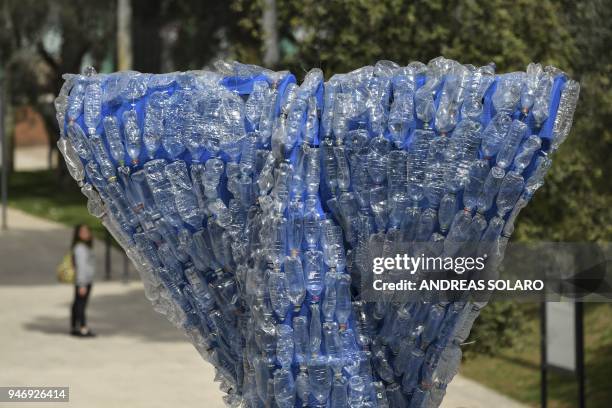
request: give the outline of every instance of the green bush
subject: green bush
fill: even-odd
[[[511,347],[515,345],[515,340],[522,335],[527,329],[524,323],[526,317],[525,306],[509,301],[497,301],[489,303],[482,311],[475,323],[470,334],[463,347],[464,357],[469,358],[476,354],[494,355],[502,348]]]

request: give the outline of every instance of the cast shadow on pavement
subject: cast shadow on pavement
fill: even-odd
[[[98,338],[113,336],[135,337],[142,341],[151,342],[188,342],[187,338],[163,316],[154,311],[148,300],[144,298],[142,289],[135,288],[119,294],[96,294],[94,286],[87,312],[88,325],[98,334]],[[65,315],[59,317],[57,314],[36,316],[33,321],[25,322],[23,326],[26,330],[40,332],[50,335],[67,335],[69,330],[69,316],[71,304],[71,299],[61,304],[65,309]]]

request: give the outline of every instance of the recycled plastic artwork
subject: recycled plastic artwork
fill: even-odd
[[[387,60],[324,80],[321,70],[312,69],[299,86],[292,74],[239,63],[217,63],[216,72],[200,71],[155,75],[130,72],[97,75],[92,68],[79,75],[68,75],[55,105],[62,135],[58,144],[70,172],[87,198],[89,212],[100,218],[137,267],[152,306],[185,332],[202,356],[214,365],[228,405],[251,407],[438,407],[461,360],[461,345],[485,302],[365,302],[361,297],[360,276],[371,271],[371,260],[400,240],[424,244],[417,249],[434,255],[459,253],[466,242],[476,243],[501,259],[518,214],[541,185],[551,162],[550,156],[568,136],[580,86],[557,69],[530,63],[526,71],[495,75],[493,65],[477,68],[440,57],[425,64],[414,62],[403,68]]]

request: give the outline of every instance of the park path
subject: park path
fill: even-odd
[[[93,289],[88,320],[99,336],[92,339],[78,339],[67,335],[69,306],[72,295],[72,287],[55,283],[54,269],[68,247],[71,231],[64,226],[8,208],[9,229],[0,233],[0,386],[70,386],[70,403],[46,403],[44,406],[101,408],[144,407],[195,407],[220,408],[224,406],[217,383],[213,382],[214,372],[211,365],[203,361],[184,336],[161,316],[153,311],[132,268],[130,283],[116,281],[98,282]],[[523,406],[465,377],[457,376],[450,385],[442,408],[519,408]],[[115,250],[112,257],[115,276],[122,270],[122,256]],[[103,245],[95,245],[99,272],[103,266]],[[0,403],[0,406],[37,407],[41,404],[14,404]]]

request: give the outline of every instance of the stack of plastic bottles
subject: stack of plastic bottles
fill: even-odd
[[[412,63],[404,68],[386,60],[324,81],[322,71],[313,68],[299,86],[292,74],[239,63],[217,63],[217,70],[154,75],[130,72],[97,75],[92,68],[79,75],[68,75],[55,105],[62,135],[58,144],[70,172],[88,199],[88,210],[100,219],[136,265],[153,308],[184,330],[199,352],[214,365],[228,405],[251,407],[438,407],[462,357],[460,348],[485,301],[364,301],[361,297],[361,275],[371,273],[371,257],[402,251],[450,256],[475,250],[501,258],[518,214],[541,185],[551,162],[550,155],[568,135],[580,86],[555,68],[530,64],[525,72],[496,75],[493,66],[475,67],[439,57],[428,64]]]

